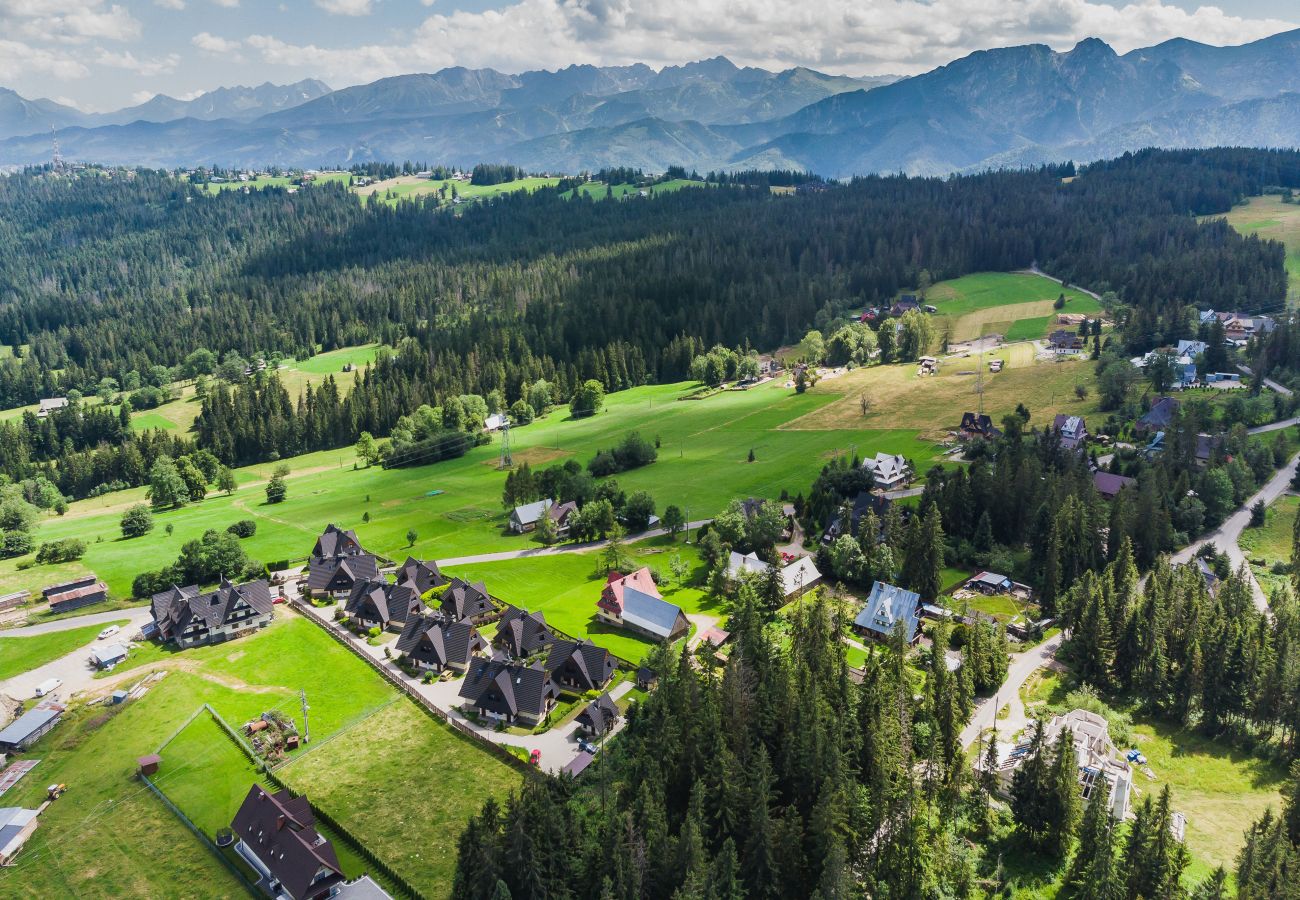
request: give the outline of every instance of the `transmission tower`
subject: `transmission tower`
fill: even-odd
[[[305,690],[300,689],[300,700],[303,719],[303,743],[306,744],[310,742],[310,734],[308,718],[308,714],[309,706],[306,699]]]
[[[52,167],[54,171],[61,172],[64,168],[65,163],[61,153],[60,143],[59,142],[56,129],[52,126],[51,128],[52,136]]]
[[[980,345],[980,351],[975,390],[978,396],[978,414],[983,417],[984,370],[984,345],[983,336],[979,337]]]
[[[508,417],[504,419],[501,431],[502,440],[501,449],[501,455],[499,468],[504,470],[512,467],[513,465],[510,444],[510,422]]]

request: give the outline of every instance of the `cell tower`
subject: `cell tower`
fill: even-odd
[[[501,455],[499,468],[504,470],[512,467],[513,465],[510,444],[510,420],[506,416],[501,429],[502,442],[501,449]]]
[[[62,155],[56,129],[52,125],[51,129],[52,135],[52,167],[54,171],[58,172],[63,170],[65,165]]]
[[[980,341],[980,351],[975,390],[978,395],[978,416],[983,416],[984,371],[984,344],[983,337],[981,334]]]

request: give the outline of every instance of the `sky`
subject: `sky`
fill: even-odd
[[[1295,0],[1218,0],[1217,6],[1187,0],[745,0],[0,0],[0,84],[30,98],[47,97],[90,111],[106,111],[142,102],[159,93],[186,99],[216,87],[319,78],[334,89],[410,72],[428,72],[455,65],[513,72],[583,63],[614,65],[643,62],[657,68],[724,54],[738,64],[780,69],[800,65],[843,74],[917,74],[983,48],[1042,42],[1063,51],[1085,37],[1100,37],[1121,52],[1180,36],[1213,44],[1238,44],[1300,26],[1300,7]]]

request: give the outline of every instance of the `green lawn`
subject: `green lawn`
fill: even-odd
[[[520,785],[521,775],[495,757],[470,745],[468,740],[433,722],[410,702],[404,701],[388,706],[352,727],[348,732],[278,770],[277,774],[295,789],[306,794],[429,897],[447,897],[455,865],[457,837],[466,820],[491,796],[501,801]]]
[[[417,178],[413,176],[403,176],[352,190],[361,197],[376,195],[384,202],[394,205],[401,200],[436,195],[443,186],[447,185],[446,199],[440,204],[443,208],[452,207],[451,191],[454,186],[457,198],[478,200],[520,191],[532,192],[542,187],[552,187],[560,181],[558,177],[529,177],[492,185],[477,185],[462,181]]]
[[[260,189],[268,187],[290,187],[293,179],[289,176],[268,176],[245,182],[235,181],[216,184],[209,183],[205,187],[208,193],[215,194],[228,190],[236,190],[245,188]],[[335,182],[340,182],[346,185],[350,183],[351,174],[346,172],[330,172],[317,175],[313,184],[318,185]]]
[[[1259,527],[1246,527],[1238,542],[1248,559],[1262,561],[1266,567],[1278,562],[1290,563],[1292,536],[1297,514],[1300,509],[1300,498],[1293,496],[1283,496],[1268,508],[1265,524]]]
[[[641,189],[654,194],[674,192],[684,187],[697,187],[704,186],[704,182],[681,179],[673,179],[642,189],[633,184],[624,183],[613,185],[608,185],[603,182],[590,182],[576,189],[583,194],[598,199],[605,198],[609,192],[616,198],[621,198],[630,194],[636,196]],[[571,196],[572,191],[564,193],[566,197]]]
[[[549,624],[578,638],[588,637],[618,656],[633,662],[639,661],[656,645],[652,642],[598,622],[595,608],[606,578],[597,553],[555,555],[453,567],[447,572],[472,580],[484,579],[493,595],[518,606],[544,613]],[[626,571],[646,564],[661,573],[660,589],[664,599],[679,606],[688,616],[697,613],[717,617],[723,616],[722,604],[690,581],[702,579],[704,572],[695,547],[678,542],[671,546],[664,537],[629,546],[631,562]],[[678,587],[670,572],[669,563],[674,552],[679,553],[692,569],[685,586]]]
[[[927,301],[937,307],[935,326],[938,337],[948,328],[952,341],[963,341],[991,333],[1002,333],[1007,340],[1025,340],[1045,337],[1057,316],[1052,303],[1063,293],[1067,304],[1058,312],[1091,314],[1101,311],[1098,302],[1082,292],[1063,287],[1049,279],[1026,273],[984,272],[935,284],[927,295]]]
[[[60,632],[24,637],[0,638],[0,681],[39,667],[69,654],[94,642],[98,633],[109,624],[127,625],[127,620],[121,620],[114,623],[88,626]]]
[[[155,530],[142,540],[122,541],[118,522],[124,509],[145,499],[142,487],[72,504],[65,517],[48,517],[38,531],[38,542],[77,536],[89,544],[84,558],[76,563],[20,569],[31,557],[0,561],[0,592],[41,587],[89,570],[105,579],[114,595],[128,595],[135,574],[173,562],[183,543],[247,517],[258,521],[258,533],[244,543],[248,554],[265,562],[305,557],[318,533],[331,521],[355,529],[368,548],[390,556],[405,557],[408,529],[419,535],[411,554],[439,558],[534,546],[528,537],[505,534],[506,513],[499,503],[505,476],[495,466],[500,447],[495,440],[459,459],[417,468],[385,471],[377,467],[355,471],[351,447],[291,459],[288,501],[272,507],[264,503],[263,485],[275,463],[238,469],[240,488],[231,497],[213,494],[198,504],[157,514]],[[841,398],[833,381],[800,396],[776,381],[748,391],[727,391],[699,401],[677,400],[695,388],[690,384],[647,386],[610,395],[602,414],[575,422],[564,407],[510,434],[516,463],[528,461],[536,468],[572,457],[583,463],[633,430],[662,442],[657,463],[617,477],[624,491],[649,490],[661,509],[672,502],[689,510],[692,520],[712,516],[737,496],[779,497],[782,490],[805,493],[823,464],[836,453],[906,452],[922,470],[935,456],[935,447],[907,430],[862,430],[855,421],[782,427]],[[745,462],[752,448],[756,462]]]

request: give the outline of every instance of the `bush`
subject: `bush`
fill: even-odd
[[[152,530],[154,526],[154,519],[152,511],[146,504],[136,504],[127,509],[122,516],[120,523],[121,532],[124,538],[129,539],[140,537]]]
[[[375,637],[379,637],[381,633],[381,628],[378,626],[371,626],[367,632],[368,636],[373,638]]]
[[[52,542],[42,543],[37,553],[36,564],[49,564],[73,561],[81,558],[86,550],[86,543],[80,539],[70,538]]]
[[[613,453],[608,450],[601,450],[589,462],[587,467],[589,472],[595,477],[605,477],[621,471]]]
[[[165,591],[175,583],[178,579],[174,568],[169,567],[153,572],[145,572],[137,575],[133,582],[132,589],[133,598],[144,599]]]
[[[0,543],[0,557],[7,558],[24,555],[31,552],[35,545],[33,537],[28,531],[15,530],[4,533],[3,539]]]
[[[281,474],[277,473],[268,481],[265,490],[267,504],[274,504],[282,502],[287,498],[287,485],[284,478]]]
[[[257,525],[254,520],[240,520],[226,527],[227,532],[232,534],[241,539],[251,537],[256,533]]]

